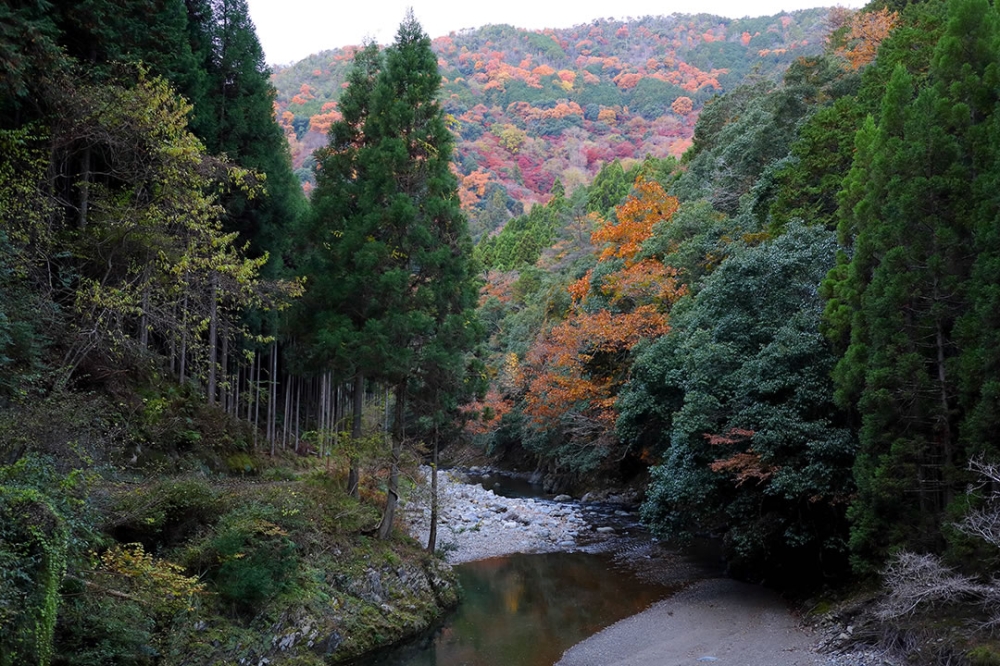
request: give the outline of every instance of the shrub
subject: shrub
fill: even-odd
[[[202,570],[222,600],[232,604],[235,611],[242,613],[248,612],[287,589],[298,566],[299,559],[296,545],[288,536],[288,532],[276,523],[276,508],[255,503],[240,507],[222,517],[213,534],[200,546],[188,551],[189,567]]]

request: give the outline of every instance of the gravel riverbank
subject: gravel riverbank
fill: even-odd
[[[467,483],[464,474],[441,470],[438,478],[439,500],[438,548],[444,551],[448,562],[454,564],[514,553],[529,553],[574,550],[580,535],[592,529],[575,503],[565,501],[503,497],[474,483]],[[423,543],[427,542],[430,520],[430,469],[421,468],[428,484],[418,488],[406,508],[405,516],[410,534]]]
[[[714,578],[695,582],[690,588],[635,616],[623,620],[565,652],[561,666],[632,666],[685,664],[710,661],[745,666],[895,666],[899,663],[877,650],[847,650],[834,654],[817,652],[817,645],[836,643],[836,633],[812,632],[801,626],[781,599],[765,589],[725,579]],[[510,554],[575,550],[598,539],[614,537],[615,528],[595,522],[581,504],[564,495],[553,499],[507,498],[470,481],[460,470],[439,472],[439,510],[438,545],[451,565]],[[426,544],[430,515],[430,469],[421,468],[426,483],[419,484],[403,512],[411,535]]]

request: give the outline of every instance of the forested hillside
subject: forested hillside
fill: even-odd
[[[424,629],[458,600],[452,574],[434,553],[399,532],[393,509],[419,446],[403,434],[431,443],[454,432],[455,404],[476,387],[465,375],[476,334],[470,243],[450,170],[451,142],[436,96],[441,83],[429,40],[411,17],[392,47],[370,54],[373,91],[364,119],[355,117],[368,142],[353,161],[343,159],[353,146],[331,146],[325,176],[345,168],[329,198],[321,178],[313,211],[294,176],[285,138],[273,115],[274,89],[244,0],[40,1],[0,6],[0,665],[285,663],[312,664],[348,659]],[[330,266],[370,292],[343,292]],[[354,216],[344,223],[344,205],[359,190]],[[351,312],[366,298],[384,307]],[[345,231],[350,247],[338,246],[332,233]],[[360,260],[355,266],[338,263],[346,251]]]
[[[931,0],[901,7],[874,5],[843,22],[820,55],[795,59],[779,82],[756,77],[703,104],[690,148],[683,157],[605,164],[591,185],[568,192],[558,183],[551,198],[478,243],[476,251],[487,272],[479,308],[489,336],[491,386],[468,431],[497,456],[534,462],[547,471],[552,488],[572,489],[616,478],[620,484],[652,470],[645,489],[644,520],[661,535],[683,539],[706,532],[721,534],[731,571],[791,587],[886,574],[889,594],[877,614],[898,646],[926,644],[920,632],[934,629],[933,607],[995,623],[996,521],[997,346],[998,168],[1000,45],[996,9],[984,0]],[[916,659],[941,664],[966,654],[997,658],[971,620]]]
[[[761,19],[652,18],[537,33],[496,26],[431,40],[409,13],[391,45],[327,52],[272,75],[267,69],[244,0],[36,0],[0,6],[0,665],[254,663],[315,665],[346,660],[424,629],[458,598],[434,539],[417,545],[397,519],[418,462],[436,463],[443,446],[538,471],[552,491],[634,492],[648,527],[675,545],[706,535],[720,543],[730,574],[806,596],[849,589],[851,615],[864,611],[850,640],[884,640],[918,663],[989,664],[997,662],[1000,451],[1000,15],[988,0],[879,1],[859,12],[817,10]]]
[[[501,24],[439,37],[432,42],[443,80],[442,101],[457,138],[454,162],[460,181],[460,193],[474,238],[496,229],[537,202],[546,202],[557,179],[568,192],[591,181],[601,166],[617,159],[680,156],[690,145],[695,120],[705,101],[740,84],[747,76],[775,80],[797,57],[819,54],[831,23],[828,10],[815,9],[768,17],[735,20],[706,15],[649,17],[627,21],[596,20],[585,26],[536,32]],[[346,47],[315,55],[274,73],[279,121],[289,139],[294,167],[308,190],[314,183],[314,150],[325,144],[329,124],[342,116],[338,102],[356,47]]]

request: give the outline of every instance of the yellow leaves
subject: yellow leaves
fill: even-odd
[[[205,585],[196,577],[184,575],[183,567],[145,552],[140,542],[113,546],[100,555],[99,565],[94,573],[98,579],[126,589],[128,595],[150,606],[157,612],[171,615],[184,610],[189,610],[193,598],[206,592]]]
[[[608,108],[602,108],[598,114],[598,121],[609,125],[614,126],[617,122],[617,113],[614,109]]]
[[[505,124],[503,125],[495,125],[491,130],[497,137],[501,145],[512,153],[516,153],[519,148],[527,138],[526,132],[511,124]]]

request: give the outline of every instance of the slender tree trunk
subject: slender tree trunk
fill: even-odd
[[[230,407],[229,402],[231,391],[228,390],[230,379],[228,374],[229,366],[228,332],[224,325],[222,331],[221,370],[221,376],[223,380],[219,389],[219,400],[223,410],[228,413]]]
[[[353,388],[352,427],[351,431],[352,449],[356,451],[363,435],[364,381],[364,374],[360,370],[356,375]],[[360,477],[359,468],[359,460],[356,453],[350,457],[348,480],[348,493],[351,497],[358,498]]]
[[[143,288],[142,307],[142,313],[140,317],[140,329],[139,333],[140,339],[140,346],[144,352],[148,349],[149,335],[149,323],[148,319],[149,303],[149,294],[150,288],[148,284]]]
[[[296,378],[295,422],[295,429],[294,433],[295,437],[295,452],[299,453],[300,437],[300,416],[302,384],[302,378]]]
[[[427,549],[429,552],[434,553],[436,549],[438,514],[438,472],[439,450],[439,436],[437,420],[437,415],[435,412],[435,421],[433,439],[432,464],[431,469],[431,510],[429,534]]]
[[[256,378],[255,385],[252,389],[251,397],[253,401],[254,419],[253,423],[254,431],[254,440],[253,445],[255,453],[257,451],[259,430],[260,392],[261,394],[261,378],[262,354],[256,352],[255,356],[256,362]]]
[[[79,206],[79,218],[78,223],[81,230],[87,227],[89,212],[89,201],[91,170],[91,149],[89,145],[84,149],[81,163],[81,176]]]
[[[321,460],[324,453],[326,425],[325,423],[326,409],[325,401],[326,397],[326,372],[320,376],[319,397],[318,430],[319,435],[318,439],[319,453]]]
[[[292,381],[291,377],[286,375],[285,380],[285,396],[283,414],[283,425],[281,447],[283,452],[286,450],[289,436],[291,417],[291,391]]]
[[[245,372],[246,379],[244,393],[246,397],[247,406],[246,413],[246,421],[251,424],[252,420],[253,385],[253,375],[254,365],[257,355],[255,351],[251,356],[251,362],[249,367]]]
[[[237,362],[237,365],[235,375],[235,383],[233,388],[232,405],[232,413],[238,420],[239,416],[240,397],[242,374],[242,363]]]
[[[187,357],[187,306],[188,298],[187,291],[188,287],[185,285],[185,291],[181,306],[181,339],[179,369],[179,384],[185,384]]]
[[[177,339],[174,331],[169,331],[169,340],[168,344],[169,348],[170,364],[170,372],[176,376],[178,370],[177,361]],[[171,308],[173,315],[172,319],[176,322],[177,318],[177,307],[175,302]]]
[[[336,413],[335,409],[334,378],[330,372],[327,385],[327,402],[328,418],[327,420],[329,433],[328,444],[328,450],[326,460],[326,470],[328,474],[331,468],[332,450],[333,444],[335,440],[335,421]]]
[[[396,388],[395,416],[393,426],[392,449],[390,463],[390,472],[388,484],[385,510],[378,531],[378,539],[385,540],[391,537],[395,515],[395,511],[398,501],[399,467],[402,454],[404,432],[403,427],[405,384],[401,383]]]
[[[217,319],[218,313],[217,303],[218,281],[218,274],[213,271],[211,275],[210,290],[209,332],[208,330],[209,342],[208,385],[207,389],[208,401],[209,406],[214,406],[216,402],[217,380],[218,342],[217,343],[218,323]]]
[[[268,432],[270,447],[270,453],[272,457],[276,454],[277,426],[276,418],[277,414],[277,371],[278,363],[277,342],[272,342],[271,355],[271,364],[269,380],[270,389],[268,398]]]

